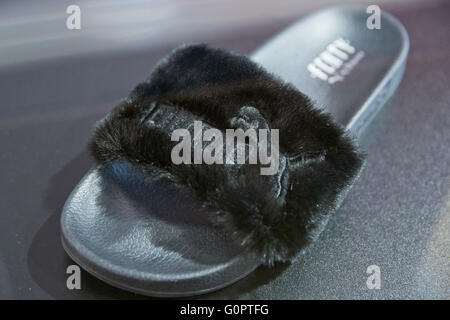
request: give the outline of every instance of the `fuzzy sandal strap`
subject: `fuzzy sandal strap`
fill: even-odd
[[[239,237],[243,247],[260,252],[264,263],[270,265],[277,261],[288,261],[297,255],[322,229],[329,216],[339,206],[339,201],[358,173],[363,163],[363,158],[341,128],[327,115],[315,108],[307,97],[290,85],[282,82],[245,57],[202,45],[180,47],[159,63],[149,78],[134,89],[128,98],[112,110],[110,114],[97,124],[91,144],[91,152],[100,164],[117,160],[126,160],[142,168],[144,173],[152,177],[165,176],[190,193],[194,199],[217,214],[217,218]],[[205,129],[213,129],[225,135],[226,129],[279,129],[279,167],[274,175],[261,175],[263,165],[245,164],[175,164],[170,154],[177,143],[170,138],[175,129],[186,129],[192,137],[194,133],[193,121],[202,121]],[[207,147],[207,143],[202,142],[202,148]]]

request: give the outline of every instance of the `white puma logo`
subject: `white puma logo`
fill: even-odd
[[[339,81],[343,81],[345,77],[359,62],[364,56],[364,52],[360,51],[355,54],[356,50],[350,43],[351,42],[342,38],[338,38],[327,46],[326,50],[322,52],[319,56],[314,59],[313,63],[308,64],[307,69],[310,73],[312,78],[317,78],[332,84]]]

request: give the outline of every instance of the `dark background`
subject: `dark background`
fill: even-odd
[[[145,298],[111,287],[82,271],[82,289],[71,291],[66,288],[66,267],[72,263],[60,245],[59,217],[66,198],[94,162],[85,150],[92,126],[138,83],[149,74],[155,62],[183,42],[205,42],[243,54],[249,54],[266,40],[305,14],[338,2],[328,1],[258,1],[254,0],[186,1],[155,0],[151,1],[77,1],[82,13],[82,30],[72,31],[65,28],[66,10],[71,1],[13,1],[0,3],[0,298],[32,299],[51,298]],[[411,46],[405,76],[397,92],[364,133],[360,143],[369,154],[366,169],[320,238],[301,260],[291,265],[280,265],[271,270],[261,268],[232,286],[199,298],[358,299],[449,298],[450,222],[450,40],[450,1],[403,1],[352,1],[352,3],[375,4],[397,17],[405,26],[410,36]],[[381,290],[369,290],[366,286],[366,267],[373,264],[381,267]]]

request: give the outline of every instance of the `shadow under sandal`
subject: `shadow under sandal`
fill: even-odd
[[[148,79],[136,87],[129,96],[96,125],[89,149],[99,164],[82,179],[66,202],[61,220],[63,246],[69,255],[87,271],[112,285],[141,294],[170,297],[201,294],[222,288],[246,276],[261,264],[272,266],[277,262],[292,261],[318,236],[360,173],[364,160],[351,137],[359,133],[396,89],[402,76],[408,48],[407,36],[402,26],[388,14],[383,13],[383,29],[374,32],[363,27],[367,16],[363,8],[343,7],[320,12],[295,24],[256,52],[252,59],[202,45],[191,45],[178,48],[158,64]],[[230,129],[249,133],[246,140],[233,139]],[[322,33],[312,36],[316,25],[321,25]],[[314,103],[303,92],[314,98]]]

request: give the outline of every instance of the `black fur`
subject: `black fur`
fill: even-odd
[[[320,233],[328,217],[338,206],[345,192],[357,176],[363,163],[363,158],[343,129],[328,116],[314,108],[309,98],[290,85],[282,82],[245,57],[202,45],[182,46],[158,64],[149,78],[134,89],[128,98],[119,105],[97,125],[90,147],[93,155],[101,163],[124,159],[141,167],[148,176],[164,174],[180,186],[187,189],[201,205],[205,206],[217,213],[217,218],[240,237],[242,246],[260,252],[266,265],[271,265],[277,261],[289,261]],[[243,106],[254,106],[270,127],[279,129],[280,151],[291,163],[287,178],[283,180],[284,195],[282,200],[273,198],[273,177],[261,176],[254,166],[244,164],[237,175],[230,174],[222,165],[173,165],[169,157],[173,143],[165,132],[143,121],[150,106],[155,104],[165,104],[180,108],[222,130],[230,127],[231,119],[239,114]]]

